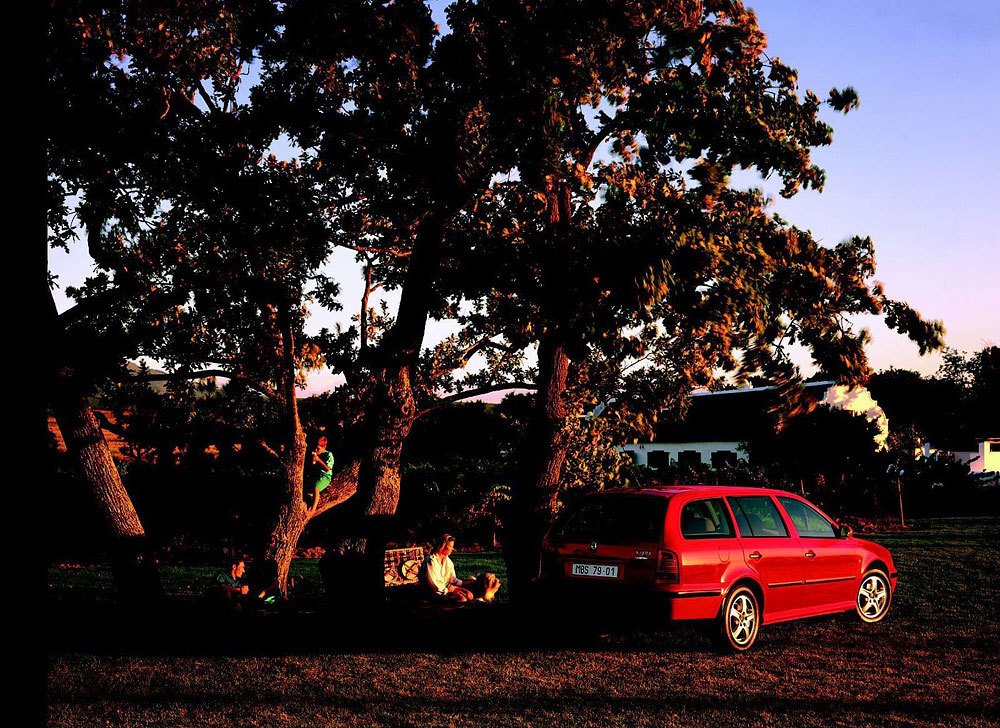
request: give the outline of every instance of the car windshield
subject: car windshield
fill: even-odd
[[[585,543],[594,542],[606,544],[629,544],[659,542],[662,534],[667,499],[658,497],[627,497],[602,497],[583,500],[572,506],[560,517],[552,531],[552,538],[557,541]]]

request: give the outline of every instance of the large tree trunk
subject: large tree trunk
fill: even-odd
[[[283,469],[283,487],[282,500],[264,557],[275,568],[278,587],[287,596],[287,585],[290,567],[299,539],[309,519],[308,510],[303,497],[303,481],[307,444],[299,413],[295,377],[296,367],[296,345],[290,311],[291,304],[286,302],[273,307],[265,306],[262,312],[266,314],[275,312],[280,331],[282,358],[281,384],[280,391],[284,413],[286,433],[284,446],[278,455]]]
[[[548,245],[540,251],[546,278],[540,284],[547,287],[549,295],[546,314],[550,326],[539,339],[538,364],[538,391],[523,445],[518,478],[514,482],[509,523],[506,530],[505,551],[511,597],[516,600],[528,592],[540,568],[542,540],[556,508],[560,480],[568,448],[568,434],[565,427],[567,412],[564,401],[569,364],[566,348],[569,326],[565,298],[560,288],[561,271],[566,259],[572,216],[572,198],[570,185],[550,174],[544,176],[532,173],[530,177],[543,189],[547,199],[547,224],[551,234]]]
[[[74,342],[68,342],[50,289],[45,314],[49,340],[55,343],[55,350],[60,351],[61,361],[54,368],[50,385],[51,403],[56,421],[70,454],[78,464],[89,490],[115,539],[138,539],[146,535],[130,497],[125,489],[108,444],[86,397],[86,387],[67,357],[73,354]]]
[[[70,370],[64,369],[59,374],[52,400],[55,418],[68,450],[78,465],[91,494],[108,527],[112,571],[118,597],[125,606],[146,608],[162,596],[156,561],[152,557],[143,526],[122,481],[107,441],[86,398],[81,392]]]
[[[565,424],[567,413],[564,401],[569,363],[564,343],[557,333],[548,333],[539,342],[539,391],[526,431],[519,476],[514,485],[511,506],[511,521],[507,524],[505,546],[509,583],[512,598],[517,599],[529,589],[532,581],[538,574],[541,555],[541,543],[556,507],[560,480],[569,444]]]
[[[131,539],[145,537],[145,532],[130,497],[124,487],[107,441],[87,400],[73,385],[72,375],[64,371],[56,388],[53,406],[56,420],[68,450],[78,464],[90,491],[115,539]]]
[[[147,603],[161,596],[159,576],[155,560],[151,557],[144,529],[130,497],[126,490],[106,439],[86,396],[86,383],[73,363],[73,356],[80,354],[81,342],[70,339],[60,319],[50,288],[45,313],[48,339],[58,353],[58,362],[52,369],[50,404],[69,454],[75,461],[91,495],[107,526],[110,545],[112,570],[119,598],[126,604]]]
[[[307,507],[303,499],[303,472],[307,447],[304,433],[299,426],[294,433],[286,451],[282,455],[283,476],[284,486],[281,505],[264,555],[265,560],[274,566],[280,591],[286,595],[290,567],[299,540],[309,520]]]
[[[427,215],[419,224],[402,291],[396,323],[370,355],[368,363],[373,385],[372,404],[366,419],[367,443],[361,458],[358,476],[357,495],[361,532],[365,540],[365,602],[378,603],[384,591],[383,558],[388,532],[392,529],[400,492],[400,468],[402,448],[417,416],[412,379],[417,366],[427,320],[434,298],[434,289],[441,260],[445,211],[439,210]]]
[[[399,470],[402,447],[416,417],[416,409],[412,383],[434,294],[434,288],[441,260],[444,212],[429,213],[419,224],[402,291],[396,322],[373,353],[370,364],[374,390],[370,412],[367,417],[368,445],[363,455],[358,482],[358,489],[367,515],[394,514],[399,496]]]
[[[382,516],[395,514],[400,494],[400,471],[402,448],[416,418],[416,406],[411,384],[409,367],[401,366],[393,369],[384,369],[376,373],[376,381],[373,408],[378,415],[371,425],[370,443],[359,471],[359,487],[365,495],[364,509],[367,515]]]

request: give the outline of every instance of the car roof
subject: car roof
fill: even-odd
[[[643,487],[639,489],[629,488],[613,488],[596,493],[588,494],[592,497],[612,494],[618,495],[653,496],[668,498],[682,493],[695,493],[706,496],[747,495],[778,495],[782,496],[797,495],[788,491],[771,488],[751,486],[709,485],[681,485],[677,484],[669,485],[664,484]]]

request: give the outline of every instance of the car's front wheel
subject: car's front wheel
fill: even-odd
[[[887,615],[891,602],[892,596],[890,582],[888,576],[881,569],[871,569],[863,575],[856,599],[856,614],[864,622],[873,623],[881,621]]]
[[[755,592],[747,586],[738,586],[729,593],[724,601],[718,620],[716,635],[716,643],[725,650],[740,652],[748,650],[754,643],[758,634],[762,617],[759,600]]]

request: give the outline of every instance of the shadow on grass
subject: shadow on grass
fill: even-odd
[[[95,654],[146,656],[204,656],[220,655],[258,656],[351,653],[437,652],[441,654],[560,650],[567,649],[611,651],[634,651],[637,642],[655,641],[657,651],[686,653],[712,650],[704,624],[689,624],[665,626],[644,615],[546,614],[540,608],[527,609],[505,604],[474,604],[458,608],[418,606],[412,603],[392,604],[359,610],[334,610],[319,604],[281,611],[248,614],[222,615],[207,613],[189,601],[165,601],[140,611],[109,605],[50,603],[47,621],[49,654],[84,652]]]

